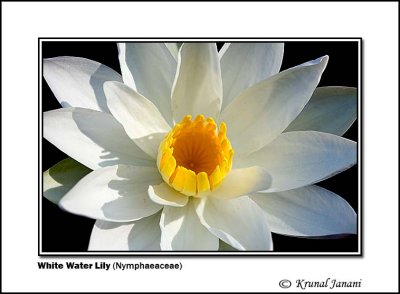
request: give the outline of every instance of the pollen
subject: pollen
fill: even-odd
[[[202,197],[207,195],[220,185],[231,169],[234,152],[227,136],[227,128],[225,122],[221,122],[218,133],[216,122],[211,118],[206,118],[202,115],[198,115],[193,121],[191,116],[187,115],[168,133],[159,146],[157,161],[157,165],[164,181],[176,190],[188,196]]]

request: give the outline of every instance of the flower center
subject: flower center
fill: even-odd
[[[178,191],[188,196],[202,197],[207,195],[214,189],[220,185],[222,181],[231,169],[234,151],[226,134],[227,128],[224,122],[221,123],[218,134],[215,121],[211,118],[205,119],[203,115],[198,115],[193,121],[189,114],[169,132],[160,144],[158,152],[157,163],[158,168],[165,182]]]

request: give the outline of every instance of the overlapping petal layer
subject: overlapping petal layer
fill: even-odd
[[[107,82],[104,87],[105,92],[107,96],[107,103],[113,116],[122,124],[129,137],[145,152],[155,159],[157,157],[158,147],[162,139],[169,130],[170,127],[154,104],[150,101],[122,83],[114,82]]]
[[[235,150],[235,155],[247,154],[256,151],[260,149],[272,141],[285,130],[288,125],[294,120],[304,107],[310,98],[317,85],[326,66],[328,59],[326,56],[284,71],[251,87],[244,91],[231,102],[221,113],[220,120],[225,121],[228,126],[228,135]]]
[[[97,220],[93,228],[90,239],[88,250],[93,251],[160,251],[160,239],[161,233],[159,225],[160,213],[155,214],[133,222],[125,223],[119,223]]]
[[[218,250],[219,244],[219,239],[208,231],[200,222],[195,210],[193,197],[186,206],[182,208],[170,207],[168,206],[164,207],[161,217],[160,223],[161,231],[161,250],[191,251],[196,250],[211,250],[213,251]]]
[[[149,197],[156,203],[163,205],[177,207],[182,207],[186,205],[188,203],[189,197],[181,193],[180,193],[172,188],[164,182],[158,185],[151,185],[148,190]]]
[[[150,167],[140,167],[120,165],[116,165],[96,170],[90,173],[75,185],[61,200],[59,204],[63,209],[76,214],[86,216],[95,219],[116,222],[127,222],[137,220],[152,215],[158,211],[163,207],[151,201],[148,196],[147,191],[149,185],[161,183],[162,180],[156,168]]]
[[[264,251],[272,250],[272,243],[271,234],[267,224],[267,219],[263,212],[255,203],[246,196],[229,200],[223,200],[212,198],[195,199],[196,211],[201,223],[214,235],[238,250]]]
[[[243,91],[257,83],[268,78],[278,73],[282,63],[284,47],[283,43],[226,43],[221,49],[219,53],[220,57],[222,82],[223,82],[223,99],[222,110],[237,96]]]
[[[258,167],[248,167],[250,168],[235,169],[231,171],[221,184],[221,186],[214,190],[208,197],[212,197],[222,199],[230,199],[238,197],[252,193],[256,191],[265,190],[269,188],[271,184],[271,178],[266,169]]]
[[[329,133],[341,136],[346,132],[355,121],[357,117],[357,89],[349,87],[322,87],[316,89],[310,100],[296,119],[286,128],[285,132],[296,131],[304,131],[311,130]]]
[[[126,164],[150,166],[154,166],[154,160],[143,152],[135,143],[131,141],[121,125],[115,119],[111,114],[82,108],[64,108],[45,112],[43,116],[43,136],[59,149],[79,162],[92,169],[119,164]]]
[[[172,126],[171,93],[172,85],[174,80],[177,62],[170,51],[164,43],[118,43],[119,55],[119,59],[124,83],[154,103],[164,117],[167,122]],[[170,48],[175,48],[171,46]]]
[[[175,122],[181,121],[186,115],[190,115],[194,117],[201,114],[207,117],[217,118],[221,109],[222,99],[222,89],[221,72],[218,54],[215,44],[211,43],[187,43],[182,45],[178,59],[177,71],[172,92],[172,109]]]
[[[334,175],[354,165],[357,160],[357,146],[355,142],[335,135],[312,131],[302,131],[300,132],[290,132],[282,134],[272,142],[263,148],[247,156],[237,159],[235,163],[237,167],[258,166],[264,167],[271,177],[271,186],[264,191],[271,192],[276,192],[294,189],[318,182]]]
[[[267,217],[269,226],[273,232],[280,234],[296,236],[320,236],[340,234],[357,234],[357,215],[348,203],[344,199],[332,192],[317,186],[313,185],[307,187],[286,191],[274,193],[256,193],[250,196],[265,212]]]
[[[108,67],[95,61],[78,57],[56,57],[43,60],[43,76],[57,99],[63,107],[79,107],[102,111],[109,112],[103,88],[103,84],[107,81],[115,81],[122,82],[122,76]]]

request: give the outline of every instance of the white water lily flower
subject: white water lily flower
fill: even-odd
[[[201,250],[214,251],[220,249],[220,240],[237,250],[268,251],[273,249],[271,232],[294,236],[321,236],[339,234],[353,234],[357,232],[357,217],[350,205],[338,195],[314,184],[354,165],[357,161],[356,143],[340,137],[356,119],[356,89],[343,87],[325,87],[315,90],[328,61],[327,55],[280,72],[283,55],[283,43],[239,43],[225,44],[219,53],[214,43],[185,43],[178,49],[174,44],[152,43],[120,43],[118,47],[122,76],[106,66],[91,60],[75,57],[57,57],[44,60],[44,77],[63,108],[46,112],[43,119],[44,137],[66,154],[85,166],[67,160],[44,174],[44,196],[68,212],[96,219],[88,250],[124,250],[141,251],[164,250],[190,251]]]

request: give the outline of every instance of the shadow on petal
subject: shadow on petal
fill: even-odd
[[[94,72],[89,81],[95,95],[95,98],[100,109],[105,112],[110,113],[110,111],[107,105],[105,93],[103,88],[103,84],[104,84],[106,80],[101,79],[98,77],[103,77],[105,78],[109,76],[109,73],[110,69],[106,66],[102,64],[101,64],[95,72]]]
[[[139,148],[128,136],[120,123],[117,121],[109,114],[91,110],[76,108],[72,115],[72,117],[78,128],[81,132],[83,134],[97,145],[103,149],[99,159],[103,160],[97,164],[102,167],[120,164],[131,164],[147,166],[152,165],[154,161]],[[90,119],[90,125],[88,122]]]
[[[138,222],[135,223],[135,227],[129,232],[128,239],[128,246],[129,250],[136,251],[160,251],[161,232],[159,224],[160,220],[161,212],[158,213],[142,219]]]
[[[104,204],[101,208],[105,217],[119,221],[123,221],[127,219],[136,220],[153,214],[160,210],[161,206],[153,202],[148,196],[147,192],[149,185],[162,183],[162,180],[157,169],[152,167],[142,167],[136,166],[118,165],[116,172],[116,177],[108,182],[108,188],[117,192],[120,197]]]
[[[136,138],[134,138],[134,143],[146,153],[154,158],[156,158],[158,153],[158,148],[161,142],[164,138],[166,134],[161,132],[157,133],[152,133],[148,135],[142,137]]]

